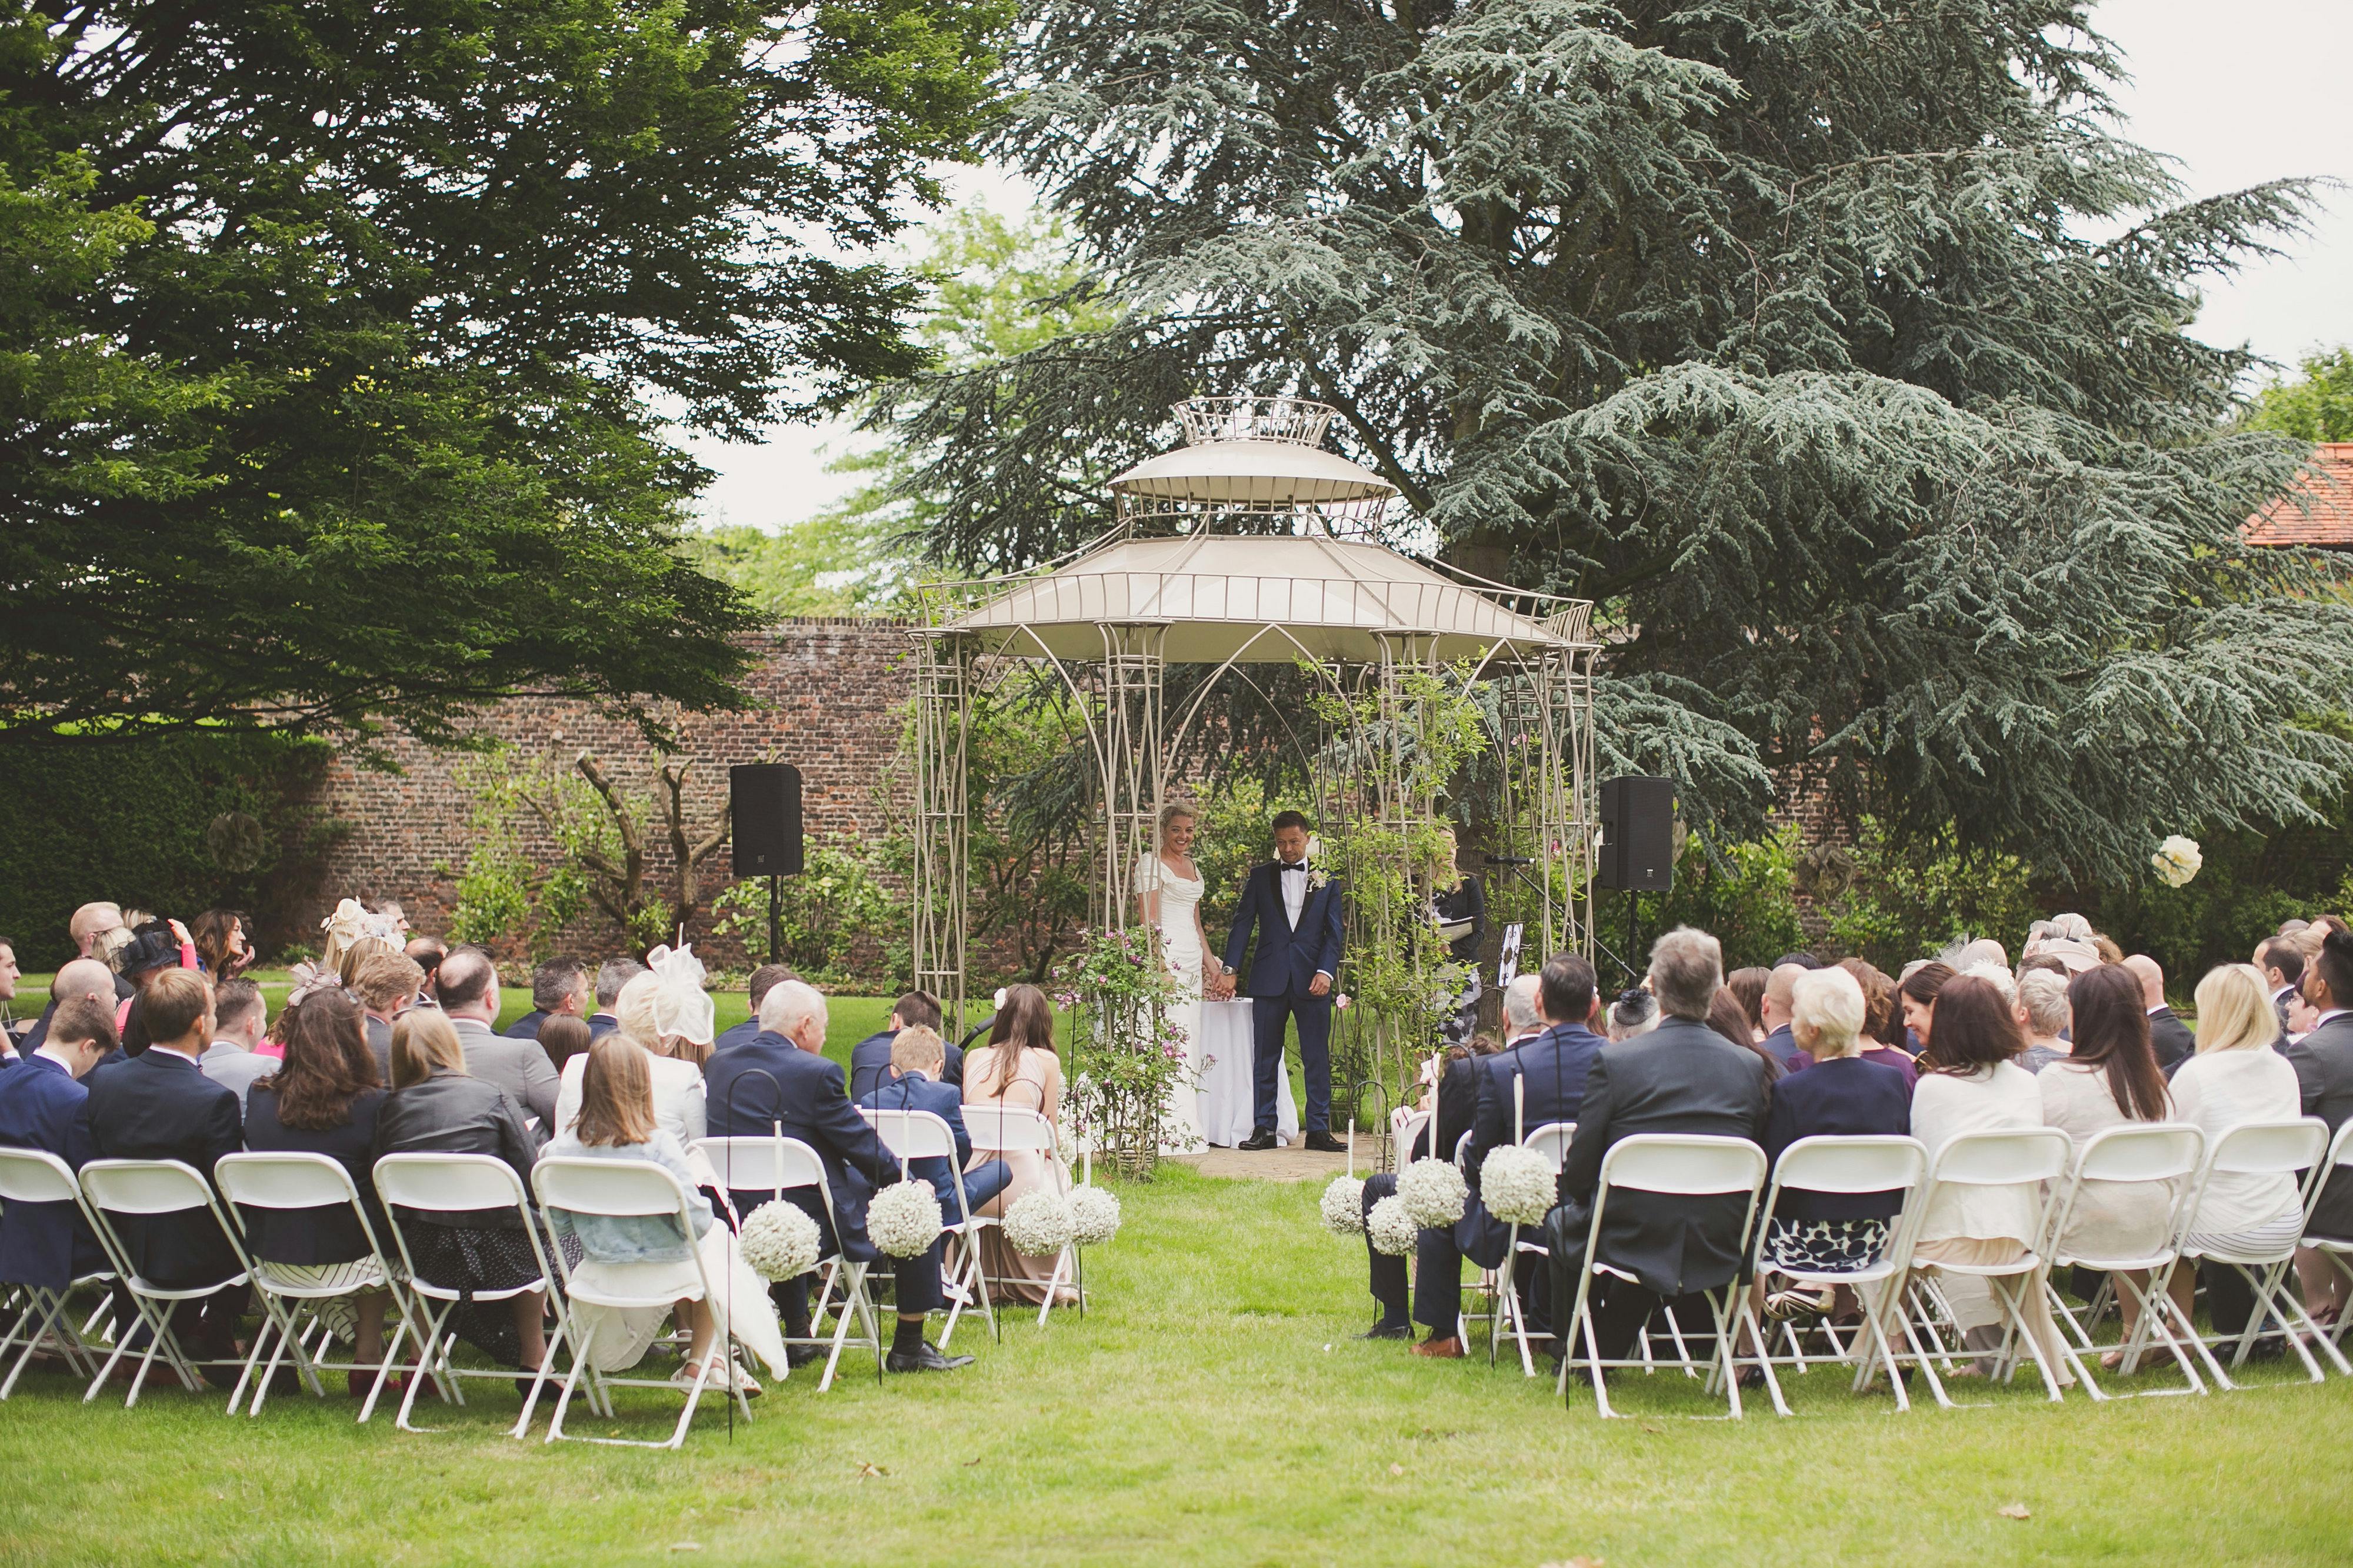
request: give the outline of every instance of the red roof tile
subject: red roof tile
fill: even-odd
[[[2262,546],[2299,546],[2323,548],[2353,548],[2353,442],[2319,444],[2294,487],[2265,505],[2242,525],[2242,535],[2248,543]]]

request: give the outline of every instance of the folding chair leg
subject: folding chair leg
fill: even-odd
[[[841,1268],[850,1272],[843,1308],[839,1316],[825,1369],[820,1377],[818,1392],[821,1394],[829,1391],[847,1339],[854,1300],[862,1296],[864,1266],[849,1263],[845,1258]],[[829,1297],[832,1283],[829,1279],[824,1289]],[[812,1324],[818,1320],[813,1312]]]
[[[26,1336],[25,1343],[5,1382],[0,1382],[0,1402],[10,1396],[26,1365],[38,1349],[45,1335],[54,1331],[70,1369],[78,1374],[85,1365],[69,1319],[65,1295],[36,1289],[28,1291],[29,1300],[19,1324],[28,1321],[34,1324]]]
[[[538,1401],[548,1379],[548,1373],[563,1342],[567,1320],[559,1317],[554,1332],[547,1339],[541,1363],[535,1372],[516,1422],[509,1436],[519,1441],[525,1436]],[[580,1358],[576,1352],[574,1358],[575,1368]]]
[[[1767,1341],[1745,1291],[1736,1279],[1728,1289],[1736,1294],[1738,1300],[1736,1329],[1746,1328],[1757,1351],[1757,1363],[1762,1373],[1777,1415],[1787,1417],[1792,1415],[1771,1365],[1771,1359]],[[1736,1355],[1727,1358],[1730,1374],[1727,1380],[1734,1396],[1737,1398],[1739,1361]]]
[[[563,1428],[570,1403],[584,1374],[588,1373],[588,1352],[592,1347],[596,1329],[593,1323],[575,1349],[570,1367],[551,1417],[550,1426],[543,1443],[552,1444],[565,1437]]]

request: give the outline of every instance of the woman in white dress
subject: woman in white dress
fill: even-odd
[[[1140,918],[1157,931],[1162,956],[1175,982],[1177,996],[1169,1008],[1170,1022],[1184,1037],[1187,1066],[1172,1089],[1164,1118],[1164,1142],[1174,1148],[1198,1148],[1205,1141],[1198,1092],[1204,987],[1213,973],[1198,909],[1206,885],[1188,852],[1196,835],[1196,816],[1190,807],[1173,804],[1162,812],[1159,853],[1142,857],[1135,876]]]

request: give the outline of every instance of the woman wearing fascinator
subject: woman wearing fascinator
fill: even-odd
[[[619,1034],[647,1055],[655,1122],[685,1150],[706,1134],[703,1066],[713,1047],[715,1006],[704,986],[705,970],[689,944],[656,946],[647,956],[648,969],[625,984],[614,1004]],[[584,1053],[564,1063],[554,1115],[554,1132],[572,1131],[581,1110],[587,1058]],[[698,1175],[707,1184],[717,1186],[715,1174],[699,1167]],[[701,1167],[703,1156],[693,1154],[690,1161]]]

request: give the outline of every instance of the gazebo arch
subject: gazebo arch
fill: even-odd
[[[1270,663],[1311,668],[1335,694],[1374,695],[1385,723],[1346,736],[1357,763],[1372,764],[1371,810],[1398,818],[1435,806],[1382,787],[1382,754],[1404,744],[1407,672],[1465,668],[1497,687],[1501,748],[1531,763],[1495,829],[1501,855],[1535,872],[1525,891],[1546,952],[1567,945],[1590,953],[1595,833],[1591,603],[1501,585],[1407,555],[1379,542],[1379,523],[1396,490],[1381,478],[1320,447],[1332,409],[1292,398],[1196,398],[1176,405],[1188,444],[1144,462],[1110,482],[1118,510],[1113,528],[1071,556],[1027,574],[924,586],[916,638],[913,958],[916,982],[957,1016],[965,995],[969,744],[981,668],[996,660],[1029,660],[1050,668],[1084,714],[1100,796],[1097,920],[1109,930],[1134,924],[1134,868],[1157,847],[1159,811],[1170,795],[1172,763],[1221,676]],[[1164,678],[1170,664],[1202,666],[1210,671],[1183,712],[1166,711]],[[1317,782],[1325,808],[1346,797],[1335,780]]]

